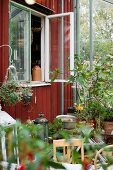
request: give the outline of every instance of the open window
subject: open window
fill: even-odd
[[[35,66],[39,66],[41,71],[41,78],[36,82],[38,83],[45,82],[49,82],[53,75],[51,71],[55,72],[57,69],[59,72],[58,77],[56,77],[58,81],[62,81],[66,80],[68,76],[72,71],[74,67],[74,28],[73,21],[74,23],[73,13],[67,13],[52,15],[48,15],[42,14],[37,11],[34,11],[18,4],[11,3],[10,12],[10,45],[13,51],[11,58],[11,60],[17,71],[18,80],[23,81],[37,81],[33,79],[33,69]]]
[[[71,74],[73,74],[74,64],[74,16],[72,12],[68,13],[66,13],[51,15],[46,17],[45,36],[46,34],[45,47],[45,61],[46,65],[45,70],[45,79],[46,81],[50,81],[51,79],[55,79],[55,81],[57,81],[61,82],[66,81],[67,77]]]
[[[11,3],[10,12],[10,45],[12,48],[13,53],[12,54],[10,63],[11,61],[15,67],[16,67],[18,80],[23,81],[32,81],[33,79],[33,69],[35,66],[39,66],[40,68],[40,79],[36,80],[39,82],[40,80],[40,82],[44,81],[44,21],[45,15],[42,14],[42,15],[36,11],[32,11],[32,9],[29,9],[24,6],[18,5],[14,3]]]

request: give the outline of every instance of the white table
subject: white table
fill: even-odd
[[[83,168],[81,164],[73,164],[63,163],[62,165],[68,170],[83,170]]]
[[[62,164],[66,169],[67,170],[83,170],[83,168],[81,164],[72,164],[66,163],[62,163]],[[48,170],[57,170],[54,168],[50,167]],[[61,169],[57,169],[58,170],[63,170]]]

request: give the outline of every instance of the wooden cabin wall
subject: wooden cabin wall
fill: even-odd
[[[55,10],[55,1],[58,1],[56,0],[37,0],[37,2],[53,10]]]
[[[8,0],[0,0],[0,46],[4,44],[9,44],[8,40],[9,41],[8,35],[9,31],[8,19],[9,21],[9,4]],[[7,47],[1,47],[0,50],[0,81],[1,83],[4,79],[6,72],[6,71],[8,64],[9,61],[8,56],[8,52],[9,48]]]
[[[33,96],[31,104],[27,105],[24,105],[22,102],[17,104],[16,106],[10,106],[10,107],[3,104],[2,105],[4,110],[10,114],[13,118],[18,119],[19,119],[24,122],[29,118],[31,119],[35,119],[37,118],[39,113],[42,112],[46,118],[50,121],[52,121],[58,114],[62,114],[60,112],[60,101],[61,97],[60,92],[61,84],[59,83],[52,83],[51,85],[47,86],[37,87],[33,87]],[[0,44],[8,44],[8,38],[9,38],[8,34],[9,26],[9,15],[8,10],[9,4],[8,0],[0,0]],[[3,81],[5,75],[6,69],[8,66],[8,49],[6,48],[4,49],[0,49],[0,81]],[[65,84],[64,95],[64,113],[67,113],[67,108],[70,106],[72,106],[72,89],[70,85]],[[60,0],[42,0],[41,3],[41,4],[46,6],[51,9],[54,10],[54,13],[59,13],[60,11]],[[64,12],[68,12],[72,11],[72,0],[64,0],[65,7],[64,8]]]

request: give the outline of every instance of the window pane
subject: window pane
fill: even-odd
[[[13,50],[12,58],[11,59],[13,63],[17,70],[18,81],[19,80],[29,80],[29,62],[30,62],[29,55],[29,47],[29,17],[28,12],[14,6],[11,6],[10,24],[10,44]]]
[[[81,57],[86,60],[89,60],[90,56],[89,57],[90,53],[90,44],[89,39],[90,41],[89,34],[89,25],[90,27],[89,18],[89,0],[81,0],[80,3],[80,47]]]
[[[64,16],[53,16],[49,18],[49,55],[49,71],[53,74],[49,74],[49,79],[55,78],[58,81],[63,81],[67,80],[67,78],[70,74],[70,62],[73,57],[73,62],[74,60],[74,50],[73,48],[74,42],[71,43],[72,50],[70,48],[70,43],[72,39],[72,42],[74,37],[73,32],[73,30],[70,29],[73,27],[70,17],[69,13],[66,17],[64,12]],[[73,65],[72,63],[71,67]],[[72,33],[70,32],[72,31]],[[71,36],[73,37],[70,37]],[[71,53],[72,52],[72,55]]]
[[[113,4],[111,4],[102,0],[98,0],[98,1],[95,0],[93,3],[93,23],[94,31],[93,29],[94,35],[94,57],[103,57],[108,54],[113,54]]]

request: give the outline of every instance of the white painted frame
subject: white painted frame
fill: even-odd
[[[45,80],[46,82],[50,82],[51,80],[49,78],[50,69],[49,71],[50,66],[49,68],[50,64],[50,58],[49,51],[50,47],[49,40],[49,22],[51,18],[55,18],[59,17],[70,16],[70,74],[73,75],[74,75],[74,70],[73,72],[74,66],[74,13],[72,12],[67,12],[69,13],[64,13],[60,14],[50,15],[45,17]],[[57,79],[57,80],[54,81],[61,82],[65,82],[66,80]]]

